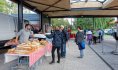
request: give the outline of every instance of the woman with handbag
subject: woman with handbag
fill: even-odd
[[[78,47],[80,51],[80,57],[78,58],[83,58],[84,54],[84,51],[82,51],[86,48],[85,47],[84,34],[81,28],[81,27],[78,26],[78,32],[76,34],[75,41],[78,46]]]

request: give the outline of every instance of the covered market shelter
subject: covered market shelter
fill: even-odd
[[[118,0],[10,0],[18,4],[18,16],[19,22],[18,26],[20,26],[17,28],[21,29],[23,24],[23,6],[41,15],[41,27],[40,31],[42,29],[43,25],[43,24],[45,21],[43,20],[47,19],[47,22],[50,23],[50,19],[53,18],[57,18],[72,17],[117,17],[118,15]]]

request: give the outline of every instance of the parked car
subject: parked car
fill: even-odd
[[[112,35],[116,30],[117,29],[106,29],[105,28],[104,33],[108,35]]]

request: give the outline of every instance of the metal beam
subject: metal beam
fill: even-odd
[[[106,8],[108,9],[112,9],[116,7],[118,7],[118,6],[113,6],[111,7]],[[117,10],[118,10],[118,9],[117,8]]]
[[[24,7],[25,7],[39,14],[41,11],[36,8],[35,6],[31,6],[31,5],[25,2],[23,2]]]
[[[58,0],[58,1],[54,3],[50,6],[43,10],[44,11],[45,11],[57,4],[61,1],[63,0]]]
[[[102,11],[107,10],[118,10],[118,9],[112,9],[106,8],[96,7],[90,8],[92,7],[88,7],[86,8],[72,8],[69,10],[58,10],[46,11],[40,11],[43,12],[54,12],[67,11],[85,11],[88,10],[86,11],[95,10],[104,10]]]
[[[69,10],[59,10],[47,11],[41,11],[44,12],[53,12],[66,11],[78,11],[91,10],[104,10],[100,7],[96,7],[90,8],[92,7],[89,7],[85,8],[72,8]]]
[[[41,11],[36,8],[35,6],[31,6],[31,5],[25,2],[26,1],[28,0],[21,0],[23,2],[23,6],[29,9],[30,10],[31,10],[39,14]],[[18,4],[18,2],[19,0],[12,0],[10,1],[14,2]]]
[[[89,10],[87,11],[92,10],[103,10],[103,8],[99,7],[86,7],[82,8],[71,8],[72,11],[80,11]]]
[[[43,12],[55,12],[66,11],[71,11],[69,10],[53,10],[51,11],[40,11]]]
[[[107,17],[117,17],[118,15],[67,15],[65,16],[49,16],[49,18],[79,18],[77,17],[81,18],[90,17],[88,18],[98,17],[96,18]]]
[[[26,0],[29,2],[36,3],[34,4],[39,4],[47,6],[51,7],[49,6],[61,9],[68,10],[66,8],[56,7],[58,6],[49,5],[42,3],[30,0]]]
[[[88,10],[86,11],[93,10],[104,10],[102,11],[107,10],[118,10],[118,9],[112,9],[99,7],[87,7],[85,8],[73,8],[70,10],[75,11],[82,11],[86,10],[84,11]],[[117,5],[117,7],[118,7],[118,6]]]
[[[23,28],[23,4],[22,0],[18,0],[18,31]]]

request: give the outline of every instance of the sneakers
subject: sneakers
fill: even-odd
[[[61,58],[67,58],[65,56],[61,56]]]
[[[60,63],[60,61],[57,61],[57,63]]]
[[[48,64],[54,64],[56,62],[52,61]],[[60,61],[57,61],[57,63],[60,63]]]

